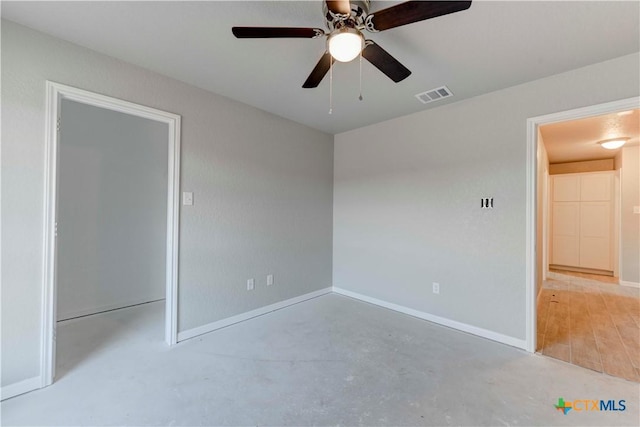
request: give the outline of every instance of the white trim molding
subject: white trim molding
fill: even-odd
[[[640,288],[640,284],[639,282],[635,282],[627,281],[620,280],[619,283],[622,286],[632,287],[636,288]]]
[[[244,321],[278,310],[285,308],[292,305],[328,294],[332,292],[332,288],[328,287],[320,290],[309,293],[273,304],[240,314],[184,331],[178,333],[178,339],[179,342],[201,335]]]
[[[526,351],[535,352],[536,344],[536,297],[535,293],[536,283],[536,223],[537,195],[536,180],[537,162],[536,155],[538,142],[537,137],[538,127],[547,124],[580,119],[640,108],[640,97],[633,97],[616,101],[534,117],[527,119],[526,166],[526,308],[525,312],[526,318]]]
[[[333,287],[333,292],[337,294],[345,296],[388,309],[405,314],[443,326],[501,343],[518,348],[526,350],[526,340],[516,338],[478,327],[410,308],[378,299],[337,287]]]
[[[526,345],[525,348],[529,353],[534,353],[536,346],[536,338],[535,323],[537,295],[535,293],[537,280],[536,257],[536,247],[537,241],[536,236],[537,214],[537,184],[536,180],[537,172],[537,136],[538,128],[535,122],[530,119],[527,122],[526,170],[526,229],[525,266],[525,287],[526,291],[525,300],[525,314],[526,318],[525,325],[526,329],[525,334]]]
[[[0,390],[0,400],[5,400],[40,388],[42,385],[42,378],[39,376],[31,378],[22,381],[5,386],[2,386]]]
[[[168,124],[168,177],[167,210],[166,265],[166,296],[165,341],[170,345],[177,343],[178,248],[179,236],[180,140],[181,117],[178,115],[53,82],[46,81],[45,177],[43,268],[41,347],[41,388],[52,384],[55,373],[56,286],[56,263],[57,175],[59,142],[58,138],[61,100],[66,99],[163,123]]]

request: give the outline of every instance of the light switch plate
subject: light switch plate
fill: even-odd
[[[640,206],[634,206],[633,209],[633,213],[636,214],[640,214]]]
[[[269,286],[273,285],[273,274],[269,274],[268,276],[267,274],[267,286]]]
[[[183,205],[189,205],[189,206],[193,205],[193,192],[183,192]]]

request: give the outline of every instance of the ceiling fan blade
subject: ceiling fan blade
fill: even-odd
[[[408,69],[381,47],[372,41],[368,40],[366,42],[367,46],[362,50],[362,56],[396,83],[401,81],[408,77],[412,72]]]
[[[333,1],[327,0],[326,3],[329,10],[335,14],[349,15],[351,12],[350,0],[345,0]]]
[[[327,52],[325,52],[316,65],[307,79],[304,83],[302,87],[305,88],[314,88],[318,86],[322,80],[329,70],[331,65],[335,61],[331,55]]]
[[[232,27],[233,34],[238,38],[314,38],[322,36],[326,33],[321,29],[315,28],[274,27]]]
[[[472,1],[409,1],[372,13],[367,18],[373,28],[367,28],[374,31],[381,31],[424,20],[468,9],[471,5]]]

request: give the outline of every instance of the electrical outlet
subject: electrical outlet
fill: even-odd
[[[440,284],[436,282],[433,282],[433,293],[435,294],[439,294],[440,288]]]
[[[269,274],[268,276],[267,274],[267,286],[269,286],[273,285],[274,281],[273,274]]]
[[[252,278],[247,280],[247,290],[249,291],[254,290],[255,286],[255,280]]]
[[[492,198],[482,198],[481,201],[481,208],[484,209],[493,209],[494,205],[494,199]]]

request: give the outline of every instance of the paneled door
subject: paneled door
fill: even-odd
[[[612,212],[613,172],[597,172],[561,175],[552,176],[553,192],[552,223],[551,264],[563,266],[612,271],[613,267],[612,250],[613,217]]]
[[[611,246],[610,242],[611,238],[611,209],[610,202],[580,202],[580,267],[604,270],[611,270]]]
[[[580,202],[557,202],[553,204],[553,219],[552,252],[553,257],[552,264],[571,266],[579,266],[580,262],[580,230],[579,226],[580,212]]]

